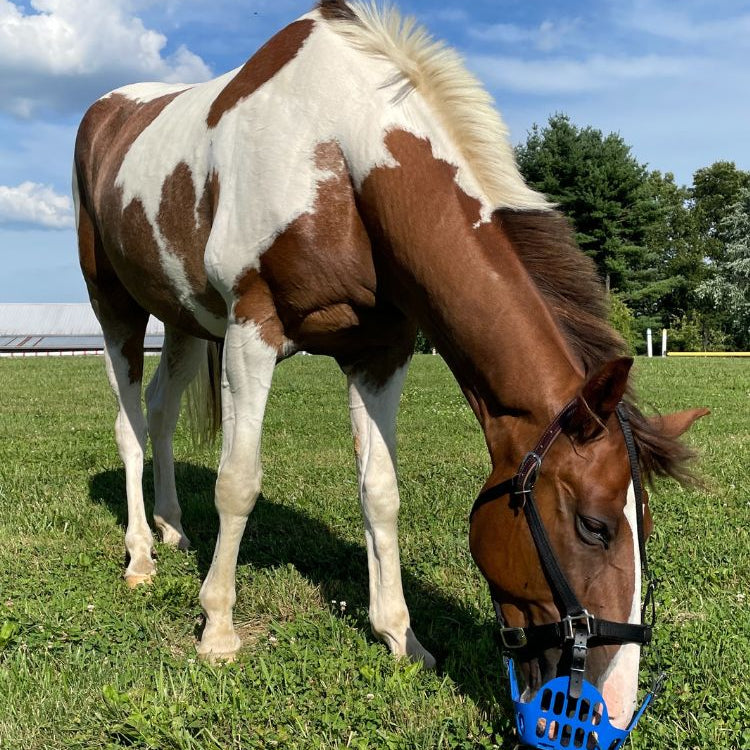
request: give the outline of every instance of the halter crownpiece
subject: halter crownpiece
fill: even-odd
[[[621,747],[661,688],[662,675],[645,699],[626,729],[619,729],[610,723],[606,703],[600,691],[584,678],[589,648],[597,645],[634,643],[642,645],[650,644],[655,617],[654,584],[648,573],[643,516],[643,492],[637,452],[624,402],[618,405],[616,412],[625,439],[636,502],[636,523],[643,571],[648,580],[640,624],[607,621],[593,616],[581,605],[560,566],[538,511],[533,491],[545,456],[562,431],[562,425],[577,407],[577,398],[564,407],[547,428],[533,450],[526,454],[514,476],[482,493],[472,507],[471,515],[486,502],[507,495],[523,510],[546,577],[563,617],[557,622],[523,628],[506,626],[499,602],[493,597],[493,604],[500,629],[499,634],[503,649],[528,658],[551,647],[569,651],[569,675],[553,678],[543,685],[531,701],[522,701],[515,673],[513,658],[505,657],[518,734],[522,742],[531,747],[546,750],[561,748],[584,748],[588,750],[616,750]],[[650,609],[650,623],[644,623],[646,612]]]

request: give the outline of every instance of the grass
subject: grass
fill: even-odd
[[[129,592],[123,582],[124,477],[113,439],[114,405],[99,358],[0,360],[0,748],[32,750],[54,748],[514,748],[505,683],[493,638],[491,605],[467,547],[468,509],[489,468],[482,435],[440,358],[417,356],[407,383],[399,423],[402,512],[400,521],[404,583],[416,633],[439,659],[436,672],[395,660],[371,637],[367,620],[366,566],[343,378],[328,359],[296,358],[279,366],[269,403],[264,438],[264,494],[251,518],[240,553],[236,615],[245,646],[236,664],[216,668],[195,660],[195,637],[201,621],[197,593],[211,559],[217,526],[211,498],[217,451],[191,449],[181,425],[177,436],[178,484],[193,550],[182,554],[158,544],[158,575],[153,585]],[[662,580],[656,644],[644,660],[647,673],[661,664],[670,669],[666,693],[644,719],[633,748],[750,749],[750,479],[748,475],[750,363],[736,360],[639,360],[639,390],[662,411],[704,404],[714,412],[694,427],[690,439],[701,450],[708,491],[688,491],[667,483],[651,496],[657,527],[649,546],[654,569]],[[147,498],[153,497],[148,465]]]

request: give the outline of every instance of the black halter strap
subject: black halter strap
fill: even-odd
[[[520,628],[506,627],[499,603],[493,598],[493,603],[500,628],[500,637],[503,647],[528,658],[550,648],[570,648],[570,695],[574,698],[580,697],[586,663],[588,648],[599,645],[633,643],[644,645],[650,642],[655,616],[653,596],[653,583],[650,579],[646,555],[643,510],[644,496],[639,467],[637,449],[632,435],[626,406],[620,402],[616,412],[625,439],[636,502],[636,522],[642,569],[649,580],[640,624],[613,622],[594,617],[582,606],[560,566],[539,513],[533,490],[547,452],[562,431],[562,425],[578,406],[576,398],[562,409],[542,435],[535,448],[524,457],[516,474],[511,478],[483,492],[474,503],[471,514],[487,502],[508,495],[524,512],[544,572],[562,616],[558,622]],[[645,624],[645,613],[650,604],[652,613],[651,623]]]

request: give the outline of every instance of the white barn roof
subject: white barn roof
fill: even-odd
[[[0,303],[0,352],[11,353],[33,353],[101,351],[103,347],[102,331],[90,305],[86,303]],[[159,350],[163,344],[164,328],[161,322],[151,316],[146,333],[145,349]]]
[[[89,303],[0,303],[0,336],[16,335],[95,336],[102,336],[101,328]],[[164,327],[160,320],[150,317],[146,335],[163,335]]]

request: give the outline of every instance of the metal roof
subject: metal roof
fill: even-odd
[[[59,336],[102,336],[101,328],[89,303],[0,303],[0,336],[52,335]],[[163,335],[164,327],[160,320],[150,317],[146,335]]]
[[[49,353],[97,352],[103,350],[103,334],[100,326],[89,303],[0,303],[0,352],[24,354]],[[160,320],[150,317],[143,348],[151,351],[160,350],[163,344],[164,328]]]

